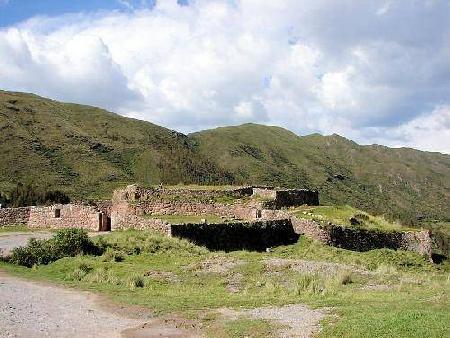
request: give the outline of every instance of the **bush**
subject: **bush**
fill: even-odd
[[[31,267],[35,265],[47,264],[58,259],[54,249],[52,247],[52,243],[48,240],[38,240],[31,238],[28,243],[26,247],[20,247],[13,250],[10,258],[10,262],[15,264],[22,265],[27,267]]]
[[[82,229],[69,228],[57,231],[53,238],[46,240],[37,240],[33,238],[29,240],[28,244],[24,247],[20,247],[13,250],[9,261],[14,264],[22,265],[27,267],[31,267],[34,265],[45,265],[64,257],[88,254],[101,255],[102,249],[96,246],[89,238],[86,231]]]

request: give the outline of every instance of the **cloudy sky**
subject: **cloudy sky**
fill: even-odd
[[[300,135],[316,132],[327,134],[337,133],[363,144],[376,143],[391,146],[406,146],[420,149],[450,153],[450,0],[156,0],[87,0],[71,1],[49,0],[0,0],[0,89],[31,92],[59,100],[96,105],[124,115],[146,120],[184,132],[189,132],[219,126],[252,122],[285,127]]]

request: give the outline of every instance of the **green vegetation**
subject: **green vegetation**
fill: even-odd
[[[74,198],[90,198],[109,197],[114,189],[125,184],[138,182],[144,184],[177,184],[181,182],[199,184],[216,183],[230,183],[232,179],[207,158],[194,150],[192,143],[187,136],[150,123],[122,117],[104,110],[87,106],[58,102],[29,94],[0,91],[0,191],[9,192],[14,188],[16,182],[33,182],[46,188],[60,189]]]
[[[212,223],[216,223],[223,222],[222,218],[216,215],[212,215],[206,214],[204,215],[199,215],[201,216],[195,215],[145,215],[146,218],[154,218],[163,220],[168,221],[168,222],[173,224],[188,223],[199,223],[203,220],[207,220],[205,221],[210,224]]]
[[[237,183],[256,184],[265,184],[277,186],[310,188],[319,190],[321,203],[328,205],[342,205],[347,204],[374,214],[383,215],[392,220],[399,220],[410,225],[416,225],[427,219],[449,220],[450,211],[448,183],[450,179],[450,155],[425,152],[404,148],[396,149],[380,146],[361,146],[338,135],[324,136],[316,134],[300,137],[282,128],[250,124],[240,126],[219,128],[191,134],[190,138],[195,142],[200,153],[205,154],[228,172],[232,173]]]
[[[0,91],[0,192],[8,193],[13,190],[16,182],[35,182],[42,186],[61,190],[73,198],[88,198],[109,197],[113,189],[130,183],[175,185],[180,183],[200,185],[223,184],[261,184],[318,189],[323,204],[347,204],[360,209],[414,225],[432,220],[448,221],[450,211],[448,182],[450,178],[450,156],[408,149],[392,149],[380,146],[361,146],[337,135],[323,136],[317,134],[301,137],[282,128],[248,124],[205,131],[186,136],[150,123],[122,117],[98,108],[57,102],[29,94]]]
[[[399,223],[386,220],[383,216],[373,216],[365,212],[347,205],[342,206],[320,206],[316,207],[304,206],[297,208],[293,212],[297,217],[314,220],[321,222],[329,222],[347,227],[351,227],[373,229],[377,229],[385,231],[402,230],[414,230],[403,226]]]
[[[29,229],[26,225],[9,225],[7,226],[1,226],[0,229],[0,233],[21,232],[29,232],[33,230]]]
[[[276,331],[274,328],[274,324],[269,322],[265,320],[257,320],[245,318],[235,320],[226,322],[222,327],[215,327],[213,332],[209,336],[217,338],[231,338],[248,337],[257,338],[276,337]]]
[[[9,197],[5,195],[0,195],[0,199],[3,206],[10,207],[20,207],[42,205],[59,204],[57,203],[65,204],[70,203],[70,197],[64,193],[58,190],[46,190],[29,183],[25,184],[20,183],[10,192]]]
[[[85,254],[97,254],[101,253],[102,249],[94,244],[89,238],[87,233],[85,230],[73,228],[58,230],[51,239],[38,240],[34,238],[31,238],[25,247],[18,247],[13,250],[11,255],[7,260],[11,263],[31,267],[36,265],[47,264],[58,260],[64,257],[68,257]]]
[[[235,321],[223,321],[214,309],[226,307],[235,309],[260,307],[269,305],[276,306],[295,303],[305,303],[315,307],[332,307],[332,313],[338,315],[328,317],[319,336],[328,337],[372,337],[376,336],[417,337],[441,337],[450,335],[448,324],[450,317],[450,282],[448,265],[435,266],[419,255],[407,251],[377,250],[361,253],[326,246],[304,238],[294,245],[279,247],[269,253],[239,251],[227,253],[209,251],[185,241],[144,231],[125,231],[113,233],[94,239],[97,246],[106,248],[102,256],[86,256],[66,257],[47,265],[36,266],[30,269],[1,262],[0,267],[10,272],[31,278],[48,280],[79,288],[100,292],[120,302],[146,306],[161,314],[175,311],[180,315],[208,322],[206,334],[217,333],[218,337],[269,336],[276,332],[277,326],[267,321],[253,320],[243,317]],[[308,259],[311,266],[318,269],[295,269],[296,264],[300,264]]]

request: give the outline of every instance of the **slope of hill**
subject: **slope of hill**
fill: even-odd
[[[104,110],[87,106],[57,102],[30,94],[16,93],[0,91],[0,190],[9,190],[17,181],[26,182],[32,181],[37,184],[60,188],[76,198],[106,196],[118,185],[137,181],[148,184],[190,182],[196,183],[229,182],[230,178],[213,163],[197,153],[186,136],[150,123],[122,117]]]
[[[347,204],[377,214],[381,213],[412,222],[422,218],[426,221],[436,219],[444,221],[438,224],[450,224],[450,156],[409,149],[395,149],[379,146],[362,146],[336,135],[330,136],[312,135],[301,137],[281,128],[250,124],[204,131],[187,136],[150,123],[127,118],[94,107],[58,102],[30,94],[0,91],[0,191],[9,191],[18,181],[35,183],[63,190],[75,198],[108,197],[115,187],[129,183],[158,184],[194,183],[199,184],[250,183],[292,187],[305,187],[319,190],[323,204]]]
[[[380,146],[361,146],[338,135],[324,136],[316,134],[300,137],[285,129],[251,124],[246,124],[241,126],[220,128],[195,133],[190,136],[195,142],[200,152],[209,156],[225,169],[233,174],[238,182],[279,185],[291,187],[306,187],[319,190],[323,204],[348,204],[378,214],[382,213],[394,218],[415,222],[422,219],[448,219],[450,215],[450,156],[438,153],[423,152],[411,149],[396,149]]]

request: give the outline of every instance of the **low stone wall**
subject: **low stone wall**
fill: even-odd
[[[4,208],[0,209],[0,226],[4,226],[23,225],[27,224],[29,218],[30,212],[30,207],[23,207],[19,208]]]
[[[431,235],[428,230],[420,231],[406,231],[402,232],[398,231],[387,232],[376,230],[344,227],[339,225],[331,224],[323,224],[310,220],[303,219],[292,216],[291,220],[294,228],[297,233],[302,234],[326,244],[345,249],[357,251],[366,251],[375,249],[386,248],[397,250],[399,249],[413,251],[432,259],[432,244]]]
[[[323,228],[322,225],[314,221],[295,217],[296,216],[291,216],[291,221],[296,232],[300,234],[303,234],[310,238],[317,240],[323,243],[327,244],[331,243],[331,237],[330,232]]]
[[[305,204],[312,205],[319,205],[319,195],[317,191],[313,191],[304,189],[283,189],[261,188],[253,188],[253,197],[259,197],[265,199],[264,205],[268,208],[273,209],[278,209],[286,207],[297,206]]]
[[[256,187],[251,190],[253,190],[252,195],[254,197],[259,197],[265,199],[276,199],[276,190],[275,190],[271,187]]]
[[[160,219],[156,219],[146,218],[140,216],[134,215],[129,215],[128,217],[124,218],[118,222],[115,223],[114,230],[124,230],[128,229],[145,230],[153,230],[165,235],[171,235],[171,228],[170,224],[166,221]]]
[[[189,240],[201,246],[204,246],[212,250],[223,250],[227,251],[238,250],[254,250],[261,251],[273,246],[293,244],[298,240],[299,235],[295,232],[289,219],[282,220],[246,222],[242,222],[215,224],[181,224],[171,225],[171,232],[172,236]]]
[[[421,231],[416,232],[410,231],[402,233],[402,237],[401,246],[402,249],[417,252],[423,255],[427,256],[432,257],[433,251],[433,243],[431,233],[429,230],[425,230]]]
[[[241,204],[199,203],[175,202],[171,203],[167,202],[158,202],[146,201],[131,203],[125,202],[114,203],[111,210],[112,229],[134,228],[137,221],[141,223],[140,219],[147,215],[207,215],[214,215],[230,219],[253,220],[259,218],[259,209],[255,206],[250,204],[246,205]],[[148,224],[149,219],[146,219],[145,224]]]
[[[30,215],[28,223],[28,228],[68,228],[72,227],[83,228],[92,231],[98,231],[100,223],[100,214],[96,207],[82,204],[69,204],[65,205],[54,205],[47,207],[30,207]]]
[[[199,201],[206,202],[216,198],[226,197],[230,197],[238,199],[251,196],[253,192],[253,187],[238,187],[226,189],[203,189],[175,188],[164,189],[166,188],[146,188],[135,185],[130,185],[123,189],[119,189],[114,192],[113,197],[113,202],[124,201],[154,201],[158,202],[169,201]]]
[[[319,195],[317,191],[313,191],[302,189],[293,189],[289,190],[276,190],[276,197],[275,201],[277,208],[286,207],[297,206],[305,204],[310,205],[319,205]]]

